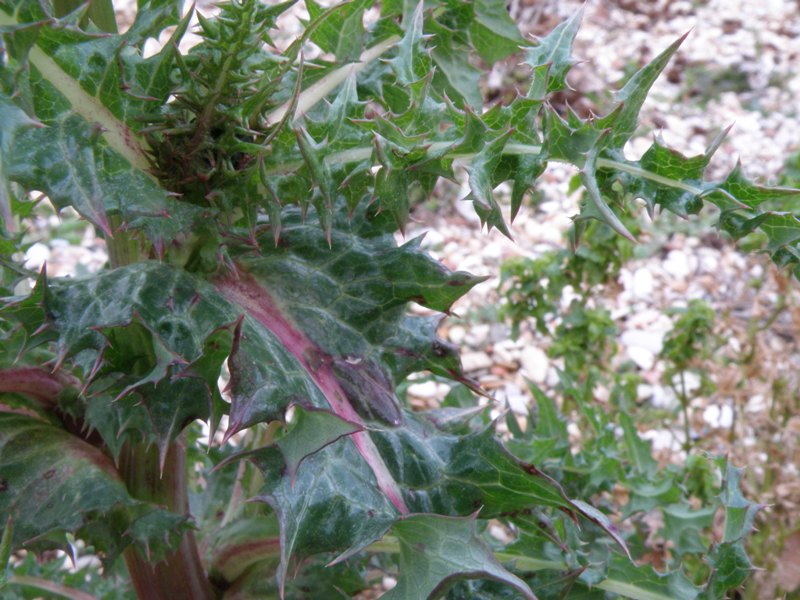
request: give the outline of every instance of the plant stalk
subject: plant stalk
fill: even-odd
[[[124,557],[137,596],[144,600],[212,600],[219,596],[209,581],[201,561],[193,532],[189,531],[184,534],[179,546],[162,560],[154,564],[136,548],[132,546],[125,550]],[[187,514],[189,510],[187,488],[186,448],[182,436],[168,446],[162,470],[159,463],[159,454],[156,447],[140,444],[127,444],[121,453],[120,471],[131,495],[138,499],[155,503],[179,514]]]

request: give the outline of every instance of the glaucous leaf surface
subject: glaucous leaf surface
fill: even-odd
[[[756,185],[738,167],[722,181],[706,181],[705,172],[722,135],[700,157],[685,157],[657,142],[636,162],[624,155],[648,91],[684,39],[677,40],[627,81],[603,117],[556,113],[547,96],[566,87],[580,12],[531,46],[521,36],[501,0],[472,2],[389,0],[364,19],[373,2],[359,0],[325,9],[310,1],[304,32],[283,53],[276,51],[271,32],[290,2],[273,5],[243,0],[224,4],[216,19],[198,18],[202,42],[185,54],[176,49],[192,15],[178,13],[175,2],[140,2],[135,23],[121,36],[81,27],[81,10],[56,19],[45,2],[8,1],[0,6],[3,61],[0,67],[0,210],[7,228],[24,213],[18,198],[39,190],[59,209],[71,206],[105,235],[115,268],[81,279],[48,280],[44,272],[29,295],[3,301],[0,330],[10,346],[0,354],[0,368],[42,368],[79,383],[24,416],[29,388],[0,405],[1,481],[38,493],[73,494],[64,505],[43,505],[41,513],[21,509],[22,491],[3,496],[15,512],[15,546],[73,531],[113,556],[135,537],[149,545],[163,518],[168,530],[184,527],[184,519],[128,498],[111,461],[128,444],[157,445],[163,459],[171,442],[196,418],[209,422],[212,437],[224,413],[230,421],[224,439],[269,424],[270,436],[253,435],[243,453],[259,467],[258,509],[241,510],[228,528],[202,523],[223,553],[213,574],[254,593],[293,593],[292,572],[353,593],[366,583],[364,568],[348,561],[356,552],[395,542],[401,570],[393,595],[501,597],[512,593],[590,597],[599,591],[637,598],[724,596],[751,568],[742,543],[758,508],[740,496],[737,471],[720,464],[726,483],[719,501],[692,510],[675,470],[660,471],[630,420],[619,423],[580,397],[591,386],[563,372],[563,383],[592,429],[593,446],[574,452],[554,402],[538,391],[527,429],[510,418],[504,442],[478,412],[414,413],[397,397],[396,388],[412,373],[425,371],[481,393],[462,372],[457,351],[435,336],[439,318],[411,315],[411,302],[443,314],[481,278],[447,269],[421,250],[419,238],[398,243],[414,204],[428,197],[441,177],[457,181],[465,168],[470,199],[483,226],[513,235],[497,186],[511,183],[510,220],[551,160],[577,166],[585,190],[575,236],[594,218],[632,241],[630,201],[642,197],[653,214],[659,207],[686,217],[710,202],[720,207],[720,227],[737,239],[759,230],[775,263],[800,271],[800,220],[788,207],[797,191]],[[704,532],[718,504],[726,515],[725,538],[705,552],[713,571],[703,589],[690,585],[675,563],[664,577],[629,560],[628,551],[641,560],[643,541],[633,521],[645,511],[661,510],[677,557],[710,548]],[[505,105],[482,106],[479,64],[504,59],[522,47],[532,77],[528,90]],[[618,516],[601,499],[622,482],[630,500]],[[175,27],[163,50],[144,59],[144,41]],[[575,314],[575,322],[602,337],[606,322]],[[3,288],[11,291],[23,275],[4,264]],[[323,579],[311,558],[318,553],[336,563]],[[493,520],[505,527],[505,542],[480,532]],[[248,523],[268,537],[262,545],[241,533]],[[301,51],[309,40],[325,53],[311,62]],[[246,555],[247,568],[221,558]],[[297,420],[281,430],[291,406]],[[101,490],[84,503],[86,486]],[[256,585],[274,573],[278,584]],[[227,366],[227,389],[219,390]]]

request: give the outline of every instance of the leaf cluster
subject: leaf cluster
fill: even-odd
[[[634,198],[686,217],[708,201],[720,207],[720,227],[737,238],[759,229],[767,236],[766,250],[778,264],[798,269],[800,232],[796,215],[773,207],[796,196],[794,190],[755,186],[738,168],[722,181],[705,181],[704,172],[722,136],[700,157],[684,157],[656,141],[638,162],[623,155],[648,90],[681,43],[677,41],[629,79],[606,116],[586,118],[556,112],[547,99],[566,86],[580,12],[533,45],[523,40],[500,0],[381,3],[375,21],[364,18],[373,3],[359,0],[324,9],[311,1],[302,35],[281,52],[272,37],[279,18],[291,5],[232,0],[213,18],[199,17],[202,42],[184,54],[179,47],[191,19],[168,0],[142,0],[134,24],[123,34],[99,31],[81,7],[64,14],[49,4],[10,0],[0,4],[0,213],[3,217],[3,303],[0,309],[0,514],[11,515],[11,549],[69,548],[71,535],[87,540],[109,565],[120,553],[156,564],[165,553],[179,569],[196,530],[209,554],[197,571],[211,573],[204,586],[252,597],[292,596],[336,588],[349,595],[370,586],[369,572],[396,573],[397,585],[386,597],[449,597],[564,596],[575,586],[587,595],[618,593],[636,597],[721,597],[749,571],[742,543],[758,507],[740,496],[737,470],[720,463],[726,534],[709,549],[710,577],[696,588],[677,569],[664,576],[630,559],[644,554],[637,526],[623,520],[661,506],[679,557],[710,548],[701,533],[716,503],[693,509],[675,471],[659,474],[646,446],[623,420],[621,436],[598,408],[582,403],[595,446],[573,457],[563,420],[540,393],[526,429],[509,422],[512,439],[504,441],[481,409],[448,407],[442,412],[415,412],[395,391],[411,373],[425,371],[449,380],[474,405],[483,390],[463,373],[457,350],[436,336],[438,321],[482,278],[449,269],[421,250],[420,238],[398,243],[413,202],[430,194],[440,178],[455,180],[466,169],[471,201],[482,224],[505,235],[549,161],[577,166],[586,197],[576,218],[576,235],[599,239],[576,259],[556,255],[541,267],[553,276],[553,290],[531,292],[542,318],[568,281],[601,281],[618,269],[607,248],[636,234],[629,215]],[[105,235],[111,268],[83,278],[55,279],[42,272],[33,284],[15,258],[32,191],[41,191],[57,209],[72,208]],[[521,46],[531,85],[507,105],[481,106],[479,65],[506,58]],[[609,331],[603,316],[575,310],[559,331],[564,339],[587,338],[587,359]],[[196,419],[208,424],[209,457],[184,470],[185,440]],[[632,503],[622,516],[603,500],[615,481],[630,481]],[[193,504],[159,496],[157,481],[182,482],[189,476]],[[172,30],[161,50],[145,58],[144,44]],[[496,188],[504,181],[512,188],[507,208]],[[434,317],[409,312],[411,302],[430,309]]]

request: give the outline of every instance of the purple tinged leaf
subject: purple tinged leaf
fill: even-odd
[[[317,347],[295,326],[286,317],[266,290],[245,273],[240,273],[237,279],[230,278],[218,280],[215,284],[222,295],[239,306],[280,340],[284,346],[303,367],[327,400],[333,412],[344,420],[362,426],[363,421],[348,399],[330,364],[312,364],[313,357],[319,354]],[[375,475],[378,486],[400,513],[405,514],[407,509],[396,482],[391,476],[368,434],[362,432],[352,434],[350,438]],[[226,439],[238,428],[236,416],[232,413],[231,418],[232,426],[226,434]]]
[[[330,357],[333,371],[346,395],[348,400],[358,413],[365,419],[382,422],[392,426],[399,426],[402,422],[402,414],[399,401],[394,392],[394,385],[382,368],[372,361],[358,357]]]
[[[79,382],[67,373],[53,373],[39,367],[18,367],[0,369],[0,393],[7,392],[25,395],[34,399],[47,406],[54,406],[60,393],[67,387],[78,387]]]
[[[107,565],[135,540],[143,546],[154,543],[165,533],[165,527],[178,532],[185,530],[186,518],[160,509],[151,504],[131,498],[109,458],[98,449],[57,427],[25,416],[0,413],[0,512],[14,519],[13,547],[37,550],[56,547],[67,548],[65,533],[77,534],[104,554]],[[141,530],[143,518],[160,524],[158,532]]]
[[[632,557],[625,541],[618,529],[610,520],[607,516],[591,505],[579,499],[570,499],[572,504],[583,516],[596,524],[612,537],[612,538],[625,553],[628,559],[632,561]]]

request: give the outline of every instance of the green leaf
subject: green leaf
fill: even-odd
[[[106,562],[110,563],[130,544],[136,541],[144,548],[151,548],[156,557],[169,538],[179,537],[188,526],[186,517],[169,513],[152,505],[131,498],[108,457],[82,440],[52,425],[30,417],[0,413],[0,512],[14,520],[13,547],[32,549],[67,548],[66,532],[74,534],[104,553]],[[147,521],[159,523],[157,528],[144,528]]]
[[[400,542],[400,575],[397,585],[382,597],[388,600],[395,599],[416,598],[423,599],[437,597],[456,581],[463,578],[486,578],[501,582],[515,589],[525,598],[536,599],[525,582],[502,567],[488,547],[477,537],[475,517],[456,518],[434,515],[420,514],[406,517],[394,524],[391,532]]]
[[[481,224],[486,226],[488,231],[495,227],[506,236],[511,238],[510,232],[506,224],[499,204],[494,195],[495,180],[494,173],[500,162],[501,152],[508,139],[510,131],[485,144],[481,151],[477,153],[469,167],[469,182],[471,193],[468,199],[472,200],[475,210],[481,220]]]
[[[622,148],[627,141],[632,137],[638,124],[638,116],[651,87],[687,36],[688,31],[644,67],[632,76],[624,86],[615,95],[615,99],[618,103],[618,109],[599,121],[599,128],[611,127],[611,132],[606,141],[607,145],[612,148]]]
[[[753,529],[753,522],[756,514],[765,506],[748,501],[742,494],[739,483],[741,478],[742,470],[733,466],[727,460],[721,459],[717,462],[724,473],[723,486],[720,496],[720,500],[725,511],[725,517],[723,539],[723,543],[732,543],[740,541]]]
[[[148,148],[135,132],[137,119],[150,112],[150,101],[166,98],[171,86],[168,77],[172,64],[172,47],[145,62],[136,51],[119,57],[120,48],[134,44],[173,21],[172,9],[149,11],[120,39],[83,34],[71,35],[58,28],[47,26],[43,15],[25,10],[21,9],[12,17],[0,11],[0,23],[12,37],[22,30],[27,20],[33,20],[38,39],[25,56],[14,56],[15,62],[3,69],[29,68],[21,74],[35,91],[21,97],[13,90],[2,89],[0,100],[5,110],[10,110],[11,97],[30,114],[26,121],[39,121],[45,126],[30,128],[21,114],[3,122],[2,141],[9,154],[4,154],[4,177],[27,188],[45,191],[59,209],[70,205],[109,236],[119,228],[144,229],[159,248],[189,228],[198,211],[196,207],[177,202],[157,184],[149,173]],[[120,225],[112,226],[112,217],[117,218]]]
[[[369,3],[365,0],[361,0],[353,2],[343,3],[340,9],[330,14],[314,28],[310,38],[315,43],[324,51],[334,54],[338,62],[352,62],[357,60],[363,49],[365,36],[363,22],[364,10]],[[313,0],[306,4],[311,22],[315,21],[324,15],[325,9]]]
[[[753,570],[753,566],[741,541],[736,543],[722,543],[713,548],[708,557],[713,570],[711,578],[706,587],[705,597],[716,600],[730,597],[729,593],[739,587],[746,579]]]
[[[378,488],[373,470],[366,462],[360,459],[357,449],[351,441],[340,439],[306,458],[300,465],[292,479],[286,476],[286,463],[282,452],[276,446],[256,452],[253,457],[264,475],[266,484],[257,499],[269,503],[279,515],[281,538],[281,561],[277,577],[282,590],[286,585],[286,577],[294,560],[297,564],[312,554],[333,552],[342,559],[382,536],[398,515],[397,509],[389,497]],[[363,433],[354,433],[348,439],[364,447]]]
[[[470,27],[470,37],[475,49],[482,58],[490,63],[503,59],[515,52],[526,43],[522,37],[517,26],[509,14],[504,0],[475,0],[472,4],[474,12],[474,19]]]
[[[652,449],[651,445],[640,438],[637,430],[630,416],[625,413],[620,413],[620,424],[623,430],[624,438],[631,460],[637,472],[645,477],[650,478],[655,474],[658,464],[652,454]]]
[[[482,106],[483,100],[480,90],[480,78],[481,72],[469,62],[469,55],[465,48],[460,48],[445,44],[438,44],[431,53],[433,60],[445,75],[450,86],[472,107],[478,109]]]
[[[9,515],[6,520],[0,540],[0,591],[7,585],[8,581],[9,562],[12,552],[13,530],[13,518]]]
[[[702,206],[702,201],[698,192],[702,187],[704,174],[716,145],[712,144],[711,148],[703,155],[686,158],[678,152],[665,146],[657,139],[640,159],[639,165],[650,177],[632,178],[628,188],[629,192],[646,201],[649,213],[653,215],[656,206],[683,217],[699,212]],[[669,186],[658,181],[659,177],[663,181],[679,181],[681,185]],[[626,177],[628,174],[620,174],[619,177]],[[605,187],[610,186],[607,181]]]
[[[703,554],[707,549],[707,543],[701,538],[700,533],[712,526],[717,507],[713,506],[702,508],[696,510],[685,504],[666,505],[662,511],[664,518],[664,528],[661,535],[674,542],[674,551],[679,555],[690,553]]]
[[[581,172],[581,179],[587,192],[589,201],[586,205],[586,209],[581,211],[581,218],[592,217],[606,224],[619,234],[633,242],[636,240],[615,212],[609,206],[599,188],[596,177],[598,154],[607,137],[608,132],[605,132],[598,140],[596,145],[591,148],[587,154],[586,161]]]
[[[583,7],[568,19],[559,24],[548,34],[537,41],[537,45],[525,51],[525,63],[532,67],[534,75],[529,96],[538,98],[542,81],[546,81],[546,92],[550,93],[565,89],[568,85],[566,79],[568,72],[577,61],[572,57],[572,49],[583,15]]]
[[[39,127],[43,125],[30,117],[7,99],[4,95],[0,95],[0,120],[3,124],[0,134],[0,217],[2,217],[4,227],[8,231],[12,231],[13,218],[11,204],[11,194],[8,181],[5,174],[8,169],[8,161],[12,153],[13,138],[17,132],[28,128]]]
[[[622,558],[616,557],[609,567],[606,578],[594,586],[607,592],[638,600],[692,600],[699,596],[699,591],[686,577],[681,571],[662,574],[658,573],[649,565],[637,566]]]
[[[421,69],[425,62],[422,51],[424,12],[424,1],[420,0],[416,7],[407,24],[404,17],[404,26],[405,32],[397,47],[397,56],[389,61],[393,68],[399,83],[405,85],[410,85],[420,79],[427,71]]]
[[[314,410],[306,410],[299,406],[294,406],[294,418],[288,434],[276,442],[284,456],[290,476],[293,480],[300,464],[304,459],[340,438],[364,430],[361,426],[345,421],[326,411]]]

